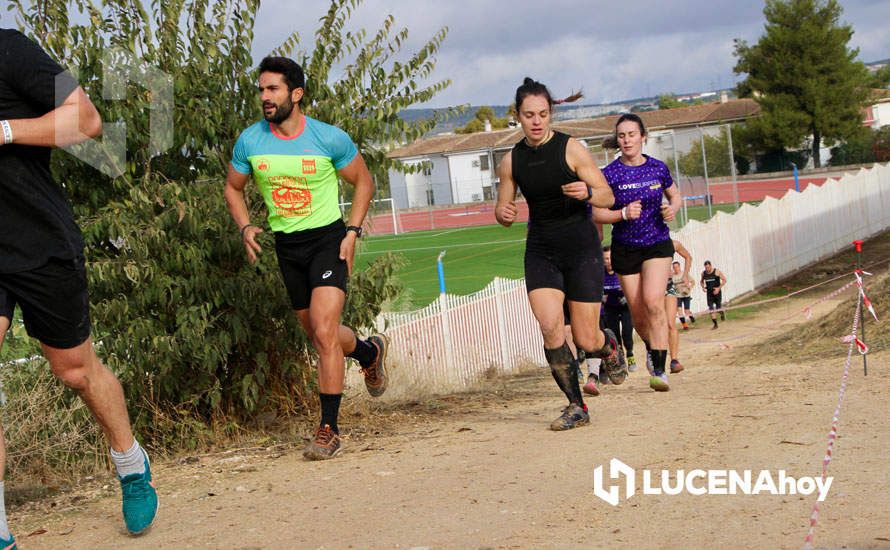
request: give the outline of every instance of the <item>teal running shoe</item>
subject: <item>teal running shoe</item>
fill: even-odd
[[[119,478],[121,485],[123,498],[122,509],[127,530],[134,535],[142,534],[153,524],[158,508],[158,498],[152,477],[148,458],[143,449],[145,470],[142,474],[132,474]]]
[[[17,550],[16,543],[12,534],[11,533],[8,539],[0,538],[0,550]]]

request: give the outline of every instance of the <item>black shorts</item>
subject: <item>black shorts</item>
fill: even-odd
[[[656,258],[673,258],[675,251],[672,240],[668,239],[650,246],[640,247],[629,246],[613,242],[611,246],[612,267],[615,272],[621,275],[627,275],[640,274],[644,261]]]
[[[691,296],[687,296],[685,297],[678,297],[677,299],[678,303],[678,307],[685,308],[683,309],[691,310]]]
[[[596,228],[590,221],[585,219],[561,228],[557,231],[551,229],[530,231],[527,239],[524,263],[526,288],[528,292],[541,288],[551,288],[563,291],[567,300],[590,303],[601,301],[604,271],[601,246]]]
[[[317,287],[332,286],[347,292],[348,280],[348,269],[347,262],[339,257],[341,243],[346,234],[345,225],[340,219],[327,226],[290,233],[275,233],[275,248],[279,266],[293,309],[300,310],[309,308],[312,290]]]
[[[709,291],[707,293],[706,291],[708,309],[713,310],[722,308],[722,292],[715,295]]]
[[[81,255],[74,259],[64,260],[53,258],[43,266],[27,271],[0,275],[0,314],[11,319],[16,305],[21,309],[25,328],[30,336],[53,348],[68,349],[76,347],[88,339],[91,328],[85,261]]]

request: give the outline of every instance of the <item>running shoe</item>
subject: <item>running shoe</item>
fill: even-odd
[[[722,311],[720,311],[720,315],[721,321],[725,321],[726,320],[725,315],[726,314]]]
[[[672,359],[670,363],[670,373],[673,374],[678,373],[684,370],[684,368],[682,364],[677,360],[676,359]]]
[[[603,332],[613,348],[612,354],[602,360],[602,365],[605,367],[608,377],[613,384],[618,385],[624,382],[628,376],[627,364],[625,358],[623,350],[618,344],[617,339],[612,331],[607,328]]]
[[[628,355],[626,358],[629,373],[630,372],[635,372],[637,368],[635,357],[632,355]]]
[[[663,373],[659,375],[652,375],[649,382],[650,388],[656,391],[663,392],[669,391],[670,387],[669,386],[667,373]]]
[[[0,538],[0,550],[17,550],[17,548],[14,537],[11,533],[8,539]]]
[[[651,356],[647,351],[646,356],[646,366],[647,370],[650,375],[650,376],[654,376],[654,365],[651,358]]]
[[[585,425],[589,423],[589,414],[580,406],[576,404],[570,404],[563,409],[561,416],[551,423],[550,429],[554,431],[562,431],[571,429],[580,426]]]
[[[316,429],[313,441],[309,443],[303,452],[303,456],[309,460],[324,460],[332,458],[340,451],[341,447],[340,439],[339,435],[334,432],[329,425],[326,424]]]
[[[600,386],[603,386],[611,384],[605,368],[601,363],[598,378]]]
[[[135,536],[145,532],[153,524],[158,508],[158,496],[152,478],[149,461],[147,455],[143,449],[144,461],[144,473],[132,474],[119,478],[121,485],[123,499],[122,504],[122,510],[127,530]]]
[[[387,390],[388,380],[385,364],[389,343],[388,338],[383,334],[375,334],[368,339],[369,343],[376,348],[377,354],[374,360],[370,364],[361,367],[361,371],[364,376],[365,385],[369,394],[373,397],[379,397]]]
[[[598,386],[598,377],[592,373],[587,376],[586,383],[582,387],[583,393],[593,396],[598,396],[600,393]]]

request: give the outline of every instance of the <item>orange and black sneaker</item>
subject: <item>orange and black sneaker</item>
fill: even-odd
[[[325,424],[316,429],[313,441],[311,441],[303,451],[304,458],[311,460],[324,460],[332,458],[338,453],[341,447],[340,438],[338,434],[334,432],[330,425]]]
[[[374,360],[370,364],[361,367],[361,371],[364,376],[365,384],[369,394],[374,397],[379,397],[386,391],[388,383],[388,378],[385,363],[389,345],[388,338],[383,334],[374,334],[367,341],[376,348],[377,354]]]
[[[673,374],[678,373],[684,370],[684,368],[682,364],[677,360],[673,358],[670,362],[670,367],[669,365],[670,373]]]

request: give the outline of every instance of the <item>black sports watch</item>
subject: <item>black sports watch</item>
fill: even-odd
[[[359,226],[347,226],[346,229],[347,232],[352,231],[355,233],[357,238],[361,238],[363,234],[363,228]]]

